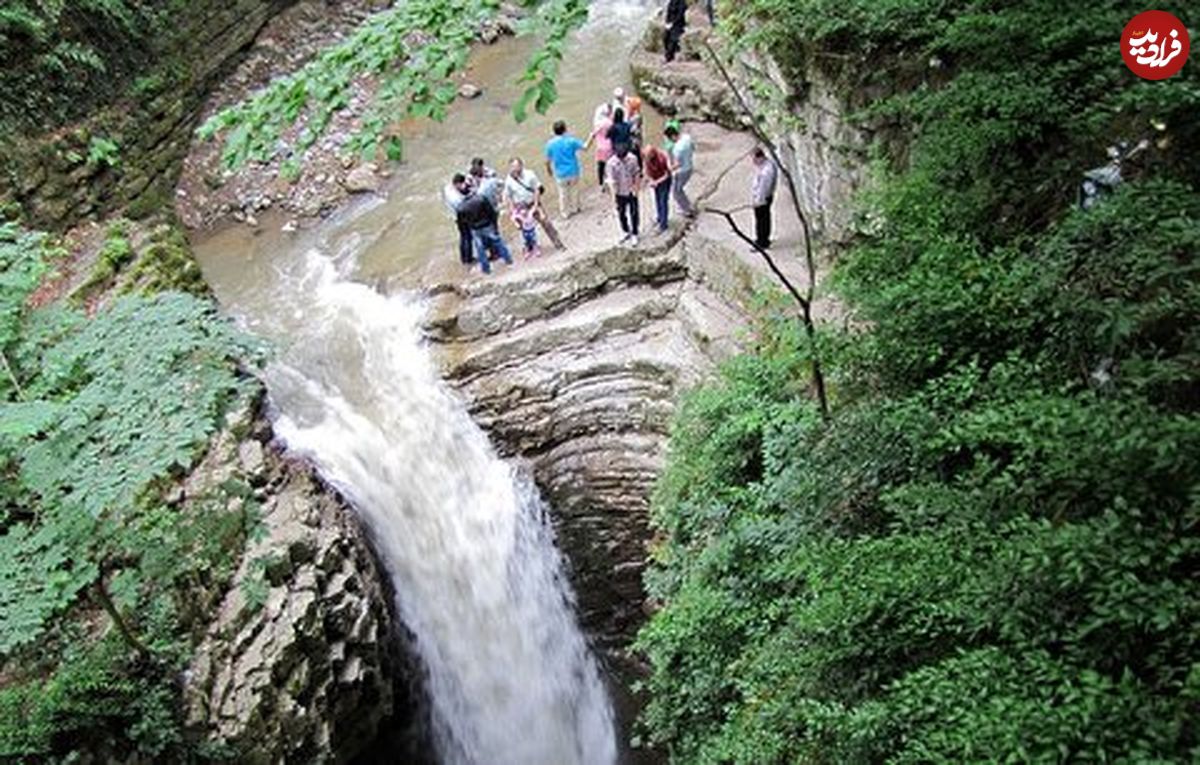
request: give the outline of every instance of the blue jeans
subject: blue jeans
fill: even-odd
[[[669,175],[667,178],[654,187],[654,191],[656,210],[656,216],[659,229],[664,231],[668,228],[670,201],[673,180]]]
[[[685,188],[692,175],[692,168],[678,170],[674,175],[672,182],[673,195],[678,206],[684,215],[690,216],[695,214],[695,209],[693,204],[686,193]]]
[[[487,251],[491,249],[497,252],[504,261],[509,264],[513,263],[511,255],[505,243],[499,234],[496,225],[492,224],[481,228],[472,229],[472,234],[475,254],[483,272],[487,274],[491,272]]]

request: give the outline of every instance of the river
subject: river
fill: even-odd
[[[532,43],[511,40],[477,50],[471,78],[485,87],[484,97],[456,104],[446,122],[406,125],[406,162],[397,169],[384,198],[359,201],[317,225],[293,234],[279,232],[277,222],[256,235],[244,226],[230,227],[196,242],[196,254],[224,310],[276,349],[265,375],[277,433],[291,451],[310,457],[322,475],[345,494],[370,529],[385,568],[395,584],[398,612],[411,631],[424,666],[438,756],[442,763],[492,765],[610,765],[620,757],[616,724],[600,666],[579,626],[544,502],[530,482],[499,458],[460,400],[443,384],[419,329],[424,309],[418,288],[434,275],[457,269],[454,229],[443,211],[438,193],[448,176],[478,154],[499,165],[514,154],[537,159],[553,119],[565,118],[581,133],[590,125],[592,109],[618,85],[628,86],[627,55],[652,8],[629,0],[598,0],[570,50],[558,85],[563,98],[550,114],[515,126],[509,108],[521,89],[514,83]]]

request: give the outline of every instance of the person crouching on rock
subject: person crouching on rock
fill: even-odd
[[[453,182],[464,198],[458,207],[457,218],[461,225],[471,231],[475,256],[484,274],[491,273],[491,268],[487,251],[493,248],[507,264],[512,264],[512,257],[498,230],[498,213],[495,207],[487,197],[474,191],[468,183],[464,174],[455,174]]]
[[[556,229],[546,213],[542,201],[544,188],[535,173],[524,167],[523,161],[515,156],[511,161],[509,174],[505,178],[503,194],[510,211],[523,207],[530,208],[530,213],[541,226],[558,250],[565,249]]]
[[[637,158],[631,152],[628,143],[615,146],[615,155],[607,164],[606,173],[608,186],[615,199],[619,222],[624,235],[618,245],[630,244],[635,247],[638,243],[639,221],[639,205],[638,196],[641,184],[641,173]]]

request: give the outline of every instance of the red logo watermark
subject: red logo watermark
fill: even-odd
[[[1179,72],[1188,57],[1190,45],[1187,29],[1177,17],[1165,11],[1151,10],[1137,14],[1125,27],[1121,37],[1121,54],[1128,68],[1140,77],[1152,80],[1166,79]]]

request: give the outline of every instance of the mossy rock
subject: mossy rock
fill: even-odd
[[[149,242],[140,254],[129,274],[121,291],[159,292],[173,290],[204,296],[211,294],[184,234],[175,224],[163,224],[154,229]]]

